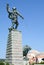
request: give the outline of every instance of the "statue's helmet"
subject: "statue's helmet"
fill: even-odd
[[[11,8],[14,10],[16,10],[16,7]]]

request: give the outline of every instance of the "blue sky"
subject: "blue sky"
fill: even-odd
[[[11,20],[8,18],[8,14],[6,10],[6,4],[9,3],[11,10],[13,6],[14,7],[15,6],[20,13],[21,13],[24,18],[24,20],[22,20],[19,16],[18,22],[19,20],[19,25],[18,30],[22,31],[22,45],[25,46],[23,45],[28,45],[33,49],[35,49],[41,52],[44,52],[44,0],[0,0],[0,58],[5,58],[6,54],[7,38],[8,36],[8,28],[9,28],[11,24]]]

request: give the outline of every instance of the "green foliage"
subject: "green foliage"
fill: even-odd
[[[25,45],[23,49],[23,56],[26,56],[29,50],[32,50],[30,49],[32,48],[27,45]]]
[[[34,63],[31,64],[34,65]]]
[[[4,62],[0,61],[0,65],[11,65],[7,62]],[[13,64],[12,63],[12,65],[13,65]]]
[[[5,65],[4,62],[0,62],[0,65]]]
[[[44,62],[39,62],[41,63],[37,63],[38,64],[44,64]],[[35,63],[31,63],[33,64],[31,65],[37,64]]]
[[[6,63],[6,65],[9,65],[9,63]]]
[[[44,64],[44,62],[40,62],[40,64]]]

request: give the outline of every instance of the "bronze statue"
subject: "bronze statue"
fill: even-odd
[[[7,8],[6,6],[7,10],[9,19],[13,20],[12,21],[12,27],[10,28],[14,28],[15,23],[16,24],[15,29],[17,29],[19,23],[18,22],[18,16],[19,16],[23,19],[24,19],[21,15],[20,13],[19,15],[19,13],[15,7],[12,8],[12,12],[10,9],[9,4],[7,4]]]

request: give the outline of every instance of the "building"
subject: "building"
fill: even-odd
[[[39,52],[36,50],[30,50],[27,55],[28,60],[29,58],[29,63],[31,63],[31,64],[36,62],[36,55],[40,53],[41,52]]]
[[[27,55],[27,56],[29,59],[35,57],[36,55],[40,53],[41,52],[39,52],[36,50],[30,50]]]
[[[38,59],[39,63],[42,62],[44,62],[44,60],[41,59],[44,59],[44,52],[42,52],[36,55],[36,56]]]
[[[29,59],[29,63],[39,63],[44,61],[44,52],[40,52],[36,50],[32,50],[28,52],[27,57]]]

